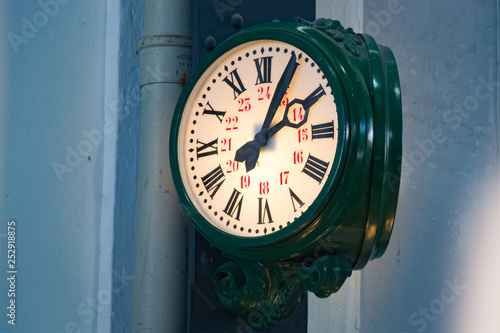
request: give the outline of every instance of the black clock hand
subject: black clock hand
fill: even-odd
[[[287,105],[284,115],[282,120],[269,129],[264,131],[261,130],[255,137],[254,140],[248,142],[238,149],[236,155],[240,157],[245,157],[239,162],[246,161],[245,165],[248,172],[254,168],[258,159],[260,153],[260,149],[265,146],[270,138],[285,126],[296,128],[300,127],[307,122],[310,107],[314,105],[322,96],[326,94],[322,86],[320,84],[319,87],[312,92],[305,100],[295,99]],[[287,115],[290,107],[297,104],[301,104],[304,109],[304,118],[297,124],[290,122]]]
[[[295,128],[299,128],[307,122],[310,107],[314,105],[322,96],[326,94],[322,86],[320,84],[319,87],[310,94],[305,100],[295,99],[288,104],[284,113],[284,116],[282,120],[276,124],[266,132],[266,142],[275,134],[284,127],[287,126]],[[287,115],[289,110],[291,106],[296,104],[301,104],[304,109],[304,118],[300,122],[296,124],[290,122]]]
[[[236,151],[235,157],[235,161],[241,162],[245,161],[246,171],[248,172],[254,168],[258,159],[260,153],[260,149],[267,144],[267,131],[280,105],[292,79],[298,64],[296,61],[296,54],[293,52],[287,65],[277,85],[261,129],[255,136],[254,139],[246,143]]]
[[[326,94],[326,93],[321,85],[319,85],[319,87],[310,94],[306,99],[301,101],[301,100],[296,99],[289,104],[292,104],[295,100],[296,102],[297,103],[302,104],[304,108],[305,111],[306,109],[308,114],[308,112],[310,107],[316,103],[322,96]]]
[[[298,65],[296,61],[296,56],[294,51],[292,54],[288,63],[277,85],[267,113],[261,130],[267,130],[271,124],[272,120],[275,116],[276,112],[280,105],[289,86]]]

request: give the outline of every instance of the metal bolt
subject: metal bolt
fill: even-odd
[[[217,46],[217,42],[215,38],[212,36],[207,36],[204,42],[204,46],[207,50],[211,51],[212,50]]]
[[[232,15],[231,20],[231,24],[233,28],[238,29],[242,28],[244,23],[244,21],[243,16],[238,13],[236,13]]]

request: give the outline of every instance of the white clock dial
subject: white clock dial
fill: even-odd
[[[335,159],[338,136],[338,116],[332,90],[317,63],[305,52],[287,43],[273,40],[261,40],[243,44],[224,54],[209,67],[198,81],[186,103],[179,129],[178,156],[182,179],[188,195],[194,206],[213,226],[227,233],[243,237],[259,237],[273,233],[292,225],[315,201],[325,184]]]

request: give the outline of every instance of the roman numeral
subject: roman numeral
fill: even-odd
[[[240,94],[246,90],[244,86],[236,69],[231,72],[230,71],[231,80],[229,80],[227,76],[222,80],[227,83],[233,90],[234,95],[234,99],[236,99]]]
[[[202,115],[208,114],[209,115],[213,115],[217,117],[219,120],[221,124],[222,122],[226,112],[224,111],[217,111],[213,109],[213,108],[208,101],[207,104],[207,106],[211,109],[204,109]]]
[[[218,138],[217,138],[212,141],[208,143],[200,142],[202,141],[197,140],[197,145],[198,145],[196,149],[197,155],[197,159],[208,156],[216,154],[217,155],[218,153],[217,148],[217,144]]]
[[[212,199],[219,189],[225,180],[225,177],[221,167],[219,163],[219,166],[217,167],[206,175],[202,177],[202,181],[207,191]]]
[[[259,209],[258,224],[265,224],[266,216],[267,214],[267,223],[271,223],[273,222],[267,198],[265,200],[264,206],[262,203],[263,198],[258,198],[259,204]]]
[[[312,178],[320,183],[321,183],[322,180],[325,174],[328,167],[329,163],[323,161],[309,154],[307,161],[302,172],[306,174]]]
[[[229,200],[224,210],[223,211],[228,215],[236,219],[238,221],[240,216],[241,210],[243,197],[240,192],[235,189],[233,189],[233,191]],[[234,216],[235,214],[236,212],[236,217]],[[241,194],[241,199],[240,197]]]
[[[254,59],[255,65],[256,65],[257,73],[256,85],[264,83],[271,83],[271,71],[272,57],[264,57],[260,58]]]
[[[312,135],[312,140],[317,139],[330,138],[334,139],[334,128],[333,119],[331,122],[315,125],[311,125]]]
[[[294,211],[295,213],[297,210],[295,203],[296,201],[299,206],[300,209],[304,204],[304,202],[290,189],[292,188],[289,188],[290,196],[292,203]]]

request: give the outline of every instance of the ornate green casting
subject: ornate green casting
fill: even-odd
[[[272,263],[252,262],[244,260],[230,261],[219,267],[213,275],[213,282],[221,304],[232,313],[245,319],[254,329],[263,330],[273,325],[276,321],[289,316],[297,307],[308,291],[315,293],[319,297],[327,297],[332,293],[338,291],[346,279],[352,272],[351,264],[344,259],[334,256],[323,256],[316,260],[309,266],[299,263],[287,261]]]

